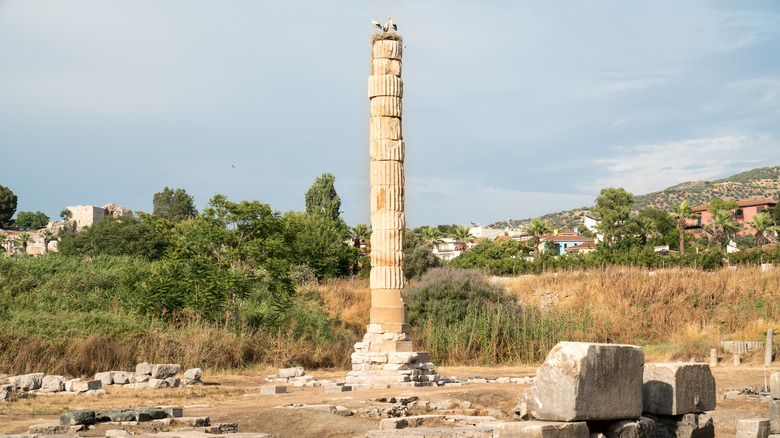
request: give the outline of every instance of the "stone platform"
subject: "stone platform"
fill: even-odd
[[[411,352],[411,339],[409,333],[383,333],[381,324],[370,324],[362,342],[355,343],[355,351],[352,355],[352,369],[346,379],[346,384],[351,386],[355,389],[366,388],[410,387],[433,386],[440,378],[431,362],[427,352]]]

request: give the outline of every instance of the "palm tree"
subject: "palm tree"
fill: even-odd
[[[552,232],[552,230],[550,226],[544,222],[537,218],[534,218],[526,229],[527,233],[532,236],[532,241],[534,253],[534,259],[538,258],[539,249],[538,249],[541,237]]]
[[[422,228],[422,237],[421,235],[423,245],[428,247],[432,249],[439,244],[443,242],[443,236],[440,230],[437,228],[427,226]]]
[[[708,227],[714,235],[718,243],[718,247],[721,252],[723,249],[723,239],[731,233],[740,229],[739,224],[733,219],[730,211],[724,210],[716,210],[713,214],[710,220],[710,224]]]
[[[643,246],[647,244],[648,240],[659,235],[655,224],[648,216],[636,216],[631,219],[630,229],[632,233],[639,235]]]
[[[454,230],[452,237],[458,241],[458,249],[461,251],[465,251],[469,242],[473,239],[473,236],[471,235],[470,228],[466,226],[457,226]]]
[[[355,227],[351,227],[351,231],[355,242],[355,246],[359,248],[360,246],[360,241],[365,242],[368,246],[371,230],[369,226],[365,224],[358,222]]]
[[[685,231],[687,224],[687,220],[695,218],[699,215],[694,213],[691,206],[687,200],[683,200],[681,203],[673,207],[674,210],[672,214],[676,219],[678,228],[680,235],[680,255],[684,254],[685,242]]]
[[[44,249],[46,254],[48,254],[49,250],[48,249],[48,244],[54,239],[54,235],[51,230],[47,229],[45,229],[42,234],[43,234]]]
[[[33,238],[32,237],[29,233],[25,232],[23,232],[17,240],[16,243],[17,245],[22,247],[22,250],[23,254],[27,254],[27,248],[28,244],[33,242]]]
[[[762,246],[765,239],[765,233],[777,231],[780,227],[772,225],[772,218],[766,213],[761,213],[753,217],[753,221],[748,223],[749,227],[755,230],[755,245],[759,248]]]

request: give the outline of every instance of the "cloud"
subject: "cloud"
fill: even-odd
[[[602,175],[589,184],[584,184],[591,190],[597,191],[604,187],[622,187],[635,194],[642,194],[663,189],[680,182],[719,178],[734,173],[756,167],[772,165],[780,158],[780,142],[769,135],[751,137],[747,136],[726,135],[718,137],[673,141],[657,144],[643,144],[617,149],[617,157],[596,159],[593,164],[603,167]]]
[[[406,184],[407,203],[406,207],[407,221],[410,227],[448,223],[467,224],[472,221],[487,224],[506,219],[521,219],[592,204],[596,195],[586,194],[524,191],[520,189],[511,189],[487,186],[477,180],[416,177],[407,179]]]

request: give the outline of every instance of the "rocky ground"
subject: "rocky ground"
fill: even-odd
[[[111,387],[105,395],[94,396],[76,395],[40,395],[0,404],[0,434],[28,433],[31,424],[59,422],[60,413],[76,410],[102,410],[154,406],[183,407],[185,417],[208,416],[212,423],[237,423],[239,432],[262,432],[278,437],[363,437],[366,431],[377,429],[382,418],[375,415],[448,413],[475,415],[493,415],[508,421],[519,397],[530,384],[496,383],[474,383],[424,388],[401,388],[333,393],[322,387],[287,387],[287,393],[268,396],[259,395],[261,386],[272,385],[264,379],[277,370],[259,370],[254,374],[203,374],[206,385],[185,388],[141,389]],[[753,363],[737,367],[724,365],[713,368],[719,400],[716,410],[710,413],[714,420],[717,436],[734,436],[737,420],[768,416],[768,397],[758,394],[764,387],[764,368]],[[509,368],[450,367],[436,368],[442,377],[525,377],[535,375],[535,366],[520,366]],[[340,380],[346,376],[346,371],[313,370],[306,373],[320,379]],[[278,407],[297,404],[341,406],[336,413],[331,409]],[[107,429],[118,427],[104,425],[77,434],[92,436],[104,436]],[[402,407],[400,403],[389,403],[391,397],[411,399],[416,396],[417,400]],[[780,365],[767,369],[767,375],[780,371]]]

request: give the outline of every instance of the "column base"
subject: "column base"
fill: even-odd
[[[355,344],[355,351],[352,355],[352,370],[348,373],[346,384],[354,387],[375,388],[435,386],[440,379],[433,364],[429,360],[428,352],[413,352],[411,339],[408,333],[374,333],[368,332],[364,337],[363,341]]]

